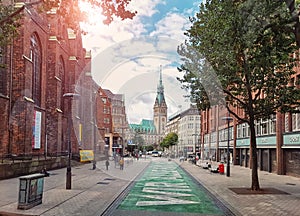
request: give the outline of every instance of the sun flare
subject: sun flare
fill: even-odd
[[[100,24],[101,26],[103,22],[102,22],[105,18],[102,14],[101,8],[97,7],[94,7],[91,3],[84,1],[79,1],[79,6],[82,12],[86,13],[86,20],[87,24],[93,25],[97,24],[98,25]]]

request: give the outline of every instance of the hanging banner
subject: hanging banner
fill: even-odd
[[[41,147],[41,127],[42,113],[39,111],[35,111],[34,114],[33,129],[33,133],[32,148],[35,149],[40,149]]]

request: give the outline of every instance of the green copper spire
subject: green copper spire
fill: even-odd
[[[160,73],[159,83],[157,87],[157,94],[155,104],[159,105],[159,106],[163,104],[164,102],[165,104],[164,91],[164,87],[162,81],[162,67],[160,64],[160,69],[159,73]]]

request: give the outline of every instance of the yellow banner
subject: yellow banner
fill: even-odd
[[[94,159],[94,155],[93,150],[80,150],[80,162],[84,162],[93,161]]]

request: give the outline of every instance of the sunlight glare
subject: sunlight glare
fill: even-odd
[[[80,0],[82,1],[79,1],[79,6],[82,11],[86,13],[86,19],[87,24],[92,25],[103,25],[103,21],[105,18],[102,14],[101,8],[97,7],[93,7],[90,3],[84,0]]]

